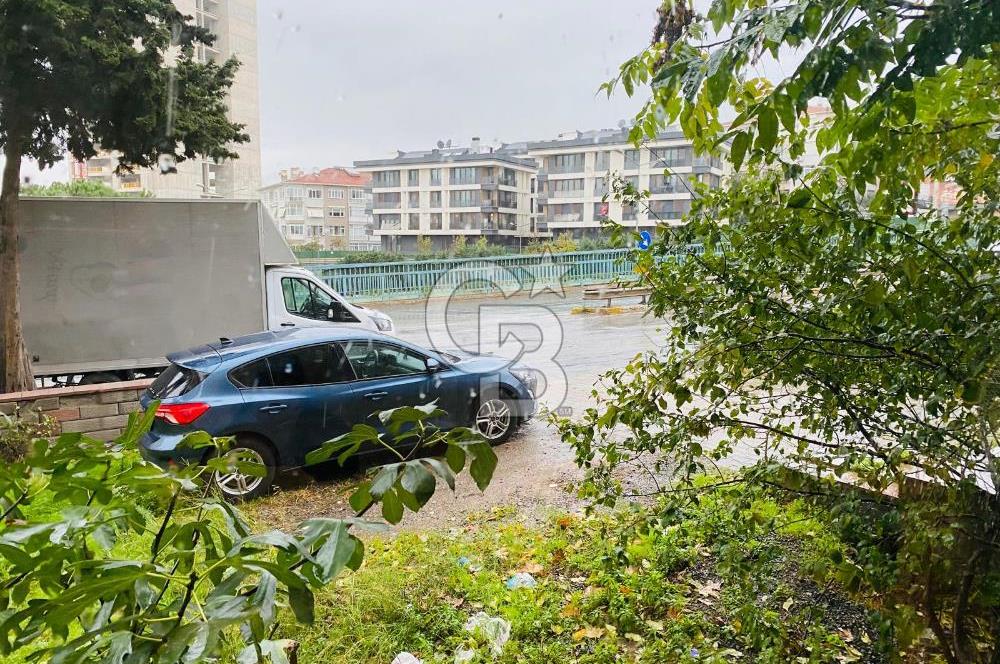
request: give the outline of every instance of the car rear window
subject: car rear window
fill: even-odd
[[[176,397],[184,395],[198,385],[204,378],[204,374],[191,369],[172,364],[163,371],[154,381],[147,390],[154,399],[163,399]]]
[[[331,384],[355,380],[355,374],[338,344],[321,344],[289,350],[250,362],[231,371],[229,375],[232,382],[242,388],[290,387]]]

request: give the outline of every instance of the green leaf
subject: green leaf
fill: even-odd
[[[403,514],[403,505],[401,500],[397,495],[395,491],[391,489],[384,492],[380,498],[383,518],[390,524],[397,524],[401,521]]]
[[[761,106],[758,115],[758,120],[757,125],[758,135],[756,143],[756,147],[766,152],[771,150],[775,145],[777,140],[778,120],[776,113],[770,106]]]
[[[302,623],[311,624],[315,621],[314,594],[305,585],[288,587],[288,592],[289,604],[297,620]]]
[[[445,454],[445,458],[449,467],[454,473],[458,473],[462,471],[465,465],[466,455],[461,446],[448,440],[448,445]]]
[[[789,208],[801,208],[806,206],[810,201],[812,197],[809,191],[804,188],[800,188],[793,191],[788,197],[785,205]]]
[[[403,488],[414,496],[421,507],[433,496],[436,488],[436,482],[433,475],[423,465],[421,461],[409,462],[404,470],[400,480],[400,484]]]
[[[497,457],[490,444],[486,442],[479,442],[475,443],[465,443],[465,450],[474,457],[470,466],[469,471],[480,491],[484,491],[490,483],[497,464]]]
[[[738,132],[733,139],[731,149],[731,158],[734,170],[738,171],[743,162],[745,154],[749,145],[749,135],[745,132]]]
[[[374,501],[374,497],[370,494],[370,482],[364,482],[353,492],[349,499],[350,507],[357,513],[359,513],[370,505]]]

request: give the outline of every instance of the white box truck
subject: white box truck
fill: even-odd
[[[117,198],[23,198],[20,203],[22,216],[20,239],[21,310],[25,339],[36,377],[49,384],[83,384],[134,379],[154,375],[167,365],[165,354],[197,345],[267,329],[276,330],[298,326],[351,325],[392,333],[392,321],[384,314],[346,301],[311,272],[301,268],[262,204],[254,200],[177,200]]]

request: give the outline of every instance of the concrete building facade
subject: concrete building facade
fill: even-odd
[[[244,125],[251,141],[232,147],[240,158],[217,163],[209,159],[192,159],[176,164],[176,173],[162,173],[157,169],[137,169],[132,173],[115,174],[118,158],[112,153],[105,153],[84,162],[71,162],[70,178],[100,181],[118,191],[135,192],[146,191],[160,198],[252,198],[260,188],[261,174],[257,30],[257,12],[255,0],[175,0],[175,4],[183,14],[191,16],[197,25],[207,28],[218,37],[213,46],[196,45],[196,56],[202,62],[223,62],[235,54],[241,63],[229,95],[229,119]]]
[[[693,193],[692,180],[698,180],[712,187],[719,187],[725,172],[721,158],[695,156],[691,144],[680,131],[666,131],[637,148],[629,141],[627,131],[614,129],[572,133],[553,140],[527,143],[527,155],[537,163],[537,228],[558,235],[570,232],[576,239],[600,235],[602,224],[607,219],[640,229],[653,227],[659,224],[678,224],[690,208]],[[626,178],[639,192],[649,191],[647,205],[625,206],[610,194],[614,177]]]
[[[484,149],[476,138],[468,148],[439,148],[427,151],[399,152],[395,158],[354,162],[357,169],[373,175],[375,234],[382,239],[383,250],[414,252],[420,237],[427,238],[434,250],[446,250],[458,235],[486,237],[489,242],[517,246],[530,241],[568,233],[577,239],[603,235],[602,223],[607,219],[638,228],[680,223],[694,196],[692,179],[718,188],[726,171],[720,157],[695,157],[692,147],[679,131],[667,131],[637,149],[629,142],[627,130],[613,129],[564,134],[553,140],[522,142]],[[632,210],[609,195],[613,177],[625,177],[639,191],[650,191],[648,203]]]
[[[532,185],[536,168],[534,162],[510,151],[483,149],[475,138],[471,147],[458,149],[440,148],[427,151],[399,153],[396,158],[355,162],[355,167],[372,175],[374,233],[381,238],[383,250],[414,253],[422,236],[434,251],[447,250],[460,236],[472,243],[485,236],[493,243],[515,246],[539,235],[533,227],[533,200]]]
[[[378,242],[371,232],[372,223],[371,212],[372,199],[370,175],[340,167],[332,167],[308,173],[296,168],[279,172],[282,181],[260,188],[260,196],[290,246],[312,245],[325,250],[346,250],[365,251],[378,247]]]

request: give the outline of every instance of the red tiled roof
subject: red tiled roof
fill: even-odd
[[[287,182],[301,184],[339,185],[352,186],[365,186],[369,184],[371,180],[371,174],[365,173],[361,173],[339,167],[333,167],[320,170],[314,173],[306,174],[297,178],[288,180]]]

